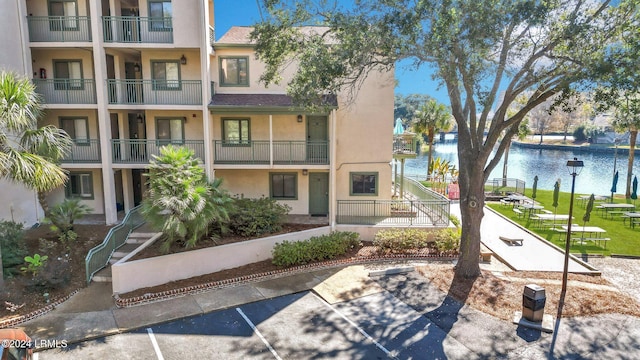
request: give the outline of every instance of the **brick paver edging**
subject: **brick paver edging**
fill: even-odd
[[[333,260],[299,266],[262,273],[248,275],[231,279],[222,280],[196,285],[133,297],[127,298],[120,297],[118,293],[114,295],[115,302],[117,307],[123,308],[146,304],[166,300],[173,298],[196,294],[218,289],[236,286],[258,281],[268,280],[285,276],[298,274],[305,272],[345,266],[379,262],[385,262],[401,260],[454,260],[459,256],[422,255],[410,254],[392,254],[390,255],[361,257],[353,259],[349,259]]]
[[[0,321],[0,329],[8,327],[12,327],[41,316],[46,314],[51,311],[74,295],[79,292],[79,288],[68,295],[59,299],[40,309],[36,310],[24,315],[18,316],[14,318],[7,319]]]

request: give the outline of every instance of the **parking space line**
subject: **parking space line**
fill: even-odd
[[[155,352],[157,356],[158,360],[164,360],[164,358],[160,350],[159,346],[157,342],[154,334],[151,328],[148,328],[146,329],[148,333],[153,346]]]
[[[243,318],[251,328],[267,347],[277,360],[282,360],[282,359],[277,353],[275,350],[263,336],[257,328],[253,323],[245,314],[240,308],[236,308],[236,310]]]
[[[320,302],[324,304],[330,309],[341,317],[360,332],[363,336],[373,342],[375,346],[385,353],[389,358],[398,359],[392,353],[381,344],[368,334],[365,330],[358,326],[358,325],[348,318],[337,309],[330,304],[325,301],[317,295],[315,293],[311,292]]]

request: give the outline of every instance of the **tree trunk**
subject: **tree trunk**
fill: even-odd
[[[50,213],[50,209],[46,200],[46,193],[41,191],[37,191],[37,197],[38,201],[42,208],[44,215],[45,218],[49,218]]]
[[[431,162],[432,164],[433,145],[434,135],[434,131],[431,127],[430,129],[429,127],[427,136],[428,140],[428,153],[427,172],[427,176],[428,180],[431,180],[431,175],[432,169]]]
[[[507,187],[507,182],[508,172],[507,174],[508,166],[508,160],[509,152],[511,144],[511,140],[506,140],[504,141],[508,141],[504,154],[503,171],[503,176],[502,174],[503,182],[503,187]]]
[[[459,142],[460,166],[460,174],[459,178],[460,194],[460,204],[462,231],[461,235],[459,259],[455,268],[456,276],[467,278],[474,278],[480,275],[479,259],[480,253],[480,230],[482,219],[484,215],[483,209],[484,203],[484,176],[483,174],[484,162],[477,159],[477,155],[471,152],[461,148]]]
[[[0,290],[4,290],[4,286],[5,284],[4,279],[3,264],[2,259],[2,255],[1,246],[0,248]]]
[[[630,199],[631,193],[631,188],[633,172],[633,167],[635,151],[636,139],[638,134],[638,130],[630,130],[630,144],[628,160],[628,166],[627,175],[626,190],[625,195],[626,199]]]

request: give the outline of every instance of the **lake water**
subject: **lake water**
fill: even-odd
[[[533,183],[533,178],[537,175],[539,179],[538,184],[539,189],[553,190],[554,184],[557,179],[561,179],[561,191],[567,192],[571,191],[571,177],[566,166],[567,160],[571,160],[575,157],[584,162],[584,167],[576,179],[575,193],[610,195],[614,169],[614,154],[577,152],[570,150],[543,150],[522,148],[512,144],[509,156],[507,177],[520,179],[526,182],[526,187],[530,188]],[[434,147],[434,159],[440,157],[451,162],[458,168],[457,142],[453,141],[437,142]],[[426,176],[427,155],[426,151],[415,159],[407,159],[405,167],[405,174]],[[619,178],[616,194],[625,194],[628,157],[627,153],[620,151],[617,156],[616,167],[619,173]],[[492,172],[490,178],[502,178],[503,164],[503,158]],[[640,156],[636,156],[634,160],[634,175],[636,170],[640,168]]]

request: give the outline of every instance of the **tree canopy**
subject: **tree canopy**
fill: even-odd
[[[397,60],[414,59],[416,67],[428,66],[434,69],[435,80],[448,91],[453,116],[458,126],[458,148],[460,163],[460,206],[462,218],[462,233],[459,262],[456,267],[456,275],[470,277],[479,275],[480,226],[483,215],[484,183],[493,169],[499,162],[508,144],[503,138],[509,139],[517,134],[519,125],[529,111],[546,100],[592,80],[596,62],[601,64],[606,54],[619,45],[621,34],[638,26],[638,0],[622,0],[614,6],[611,1],[558,0],[554,1],[519,0],[489,1],[465,0],[432,1],[398,0],[356,1],[354,6],[345,6],[334,2],[306,0],[266,0],[265,4],[269,15],[265,21],[257,24],[252,36],[256,43],[257,56],[267,65],[261,80],[267,84],[283,80],[279,75],[286,66],[297,64],[297,70],[291,79],[287,79],[287,90],[300,104],[308,104],[320,94],[336,94],[347,90],[356,91],[369,72],[391,70]],[[509,106],[516,98],[526,93],[527,98],[520,110],[508,115]],[[313,31],[304,30],[303,25],[323,25]],[[612,70],[602,66],[597,71],[606,72]]]

